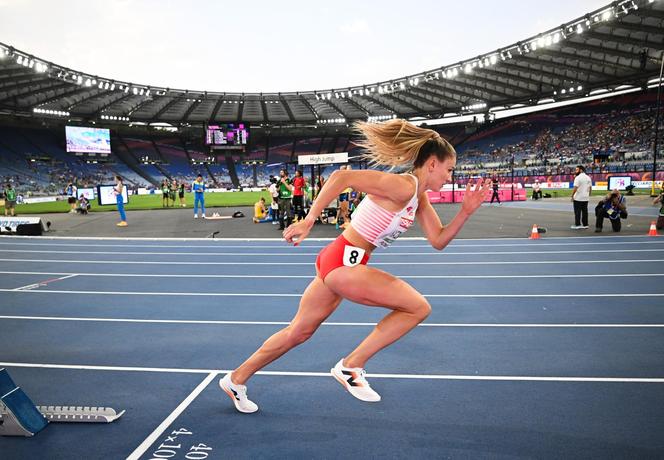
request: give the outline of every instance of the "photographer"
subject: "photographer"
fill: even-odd
[[[78,205],[76,209],[76,212],[83,215],[87,215],[90,209],[90,205],[85,195],[81,195],[78,201]]]
[[[293,187],[289,178],[287,170],[281,168],[280,173],[280,177],[277,184],[278,190],[279,218],[279,229],[283,230],[292,223],[292,208],[291,201],[294,187]]]
[[[602,232],[603,222],[604,218],[608,218],[610,221],[614,232],[620,232],[621,228],[621,219],[626,219],[628,215],[626,208],[626,200],[624,196],[622,196],[619,190],[615,189],[609,193],[606,197],[599,202],[595,209],[596,221],[595,230],[596,234]]]

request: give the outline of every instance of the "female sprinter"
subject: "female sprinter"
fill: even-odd
[[[438,190],[450,179],[456,163],[456,153],[453,147],[435,131],[417,127],[405,121],[396,119],[382,124],[358,123],[357,128],[366,139],[359,145],[367,149],[369,156],[377,165],[412,168],[409,174],[396,174],[371,170],[338,170],[331,175],[305,219],[288,227],[283,234],[287,242],[298,244],[307,237],[316,219],[326,205],[348,187],[368,194],[355,211],[350,225],[340,236],[321,251],[316,261],[316,277],[305,290],[296,315],[289,325],[273,335],[250,357],[236,369],[220,380],[219,385],[232,399],[238,411],[248,413],[258,411],[258,406],[247,398],[245,382],[256,372],[311,337],[324,320],[330,316],[343,299],[370,306],[381,306],[392,310],[356,349],[340,360],[331,370],[332,375],[357,399],[375,403],[381,398],[370,386],[365,377],[364,367],[367,361],[380,350],[393,343],[419,324],[429,315],[431,308],[427,300],[411,286],[397,277],[367,265],[371,254],[376,247],[387,247],[413,224],[416,216],[428,240],[435,249],[442,250],[451,241],[484,200],[492,182],[479,180],[473,192],[467,188],[460,211],[447,226],[443,225],[427,198],[426,190]]]

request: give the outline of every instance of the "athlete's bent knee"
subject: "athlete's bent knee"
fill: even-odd
[[[413,314],[420,322],[425,320],[430,314],[432,310],[431,306],[430,306],[429,302],[424,299],[423,298],[413,312]]]

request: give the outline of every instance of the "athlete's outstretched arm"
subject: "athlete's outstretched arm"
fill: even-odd
[[[292,243],[296,239],[298,243],[307,236],[316,219],[328,204],[334,199],[345,189],[349,187],[355,190],[380,197],[388,197],[396,202],[407,202],[412,196],[414,192],[414,184],[412,179],[400,175],[371,170],[337,170],[331,174],[313,204],[307,216],[304,220],[292,225],[285,230],[283,235],[287,242]]]
[[[423,193],[419,201],[419,205],[416,217],[427,239],[434,248],[438,250],[445,248],[461,229],[467,220],[479,207],[486,197],[492,185],[491,179],[484,180],[480,179],[475,185],[475,190],[471,191],[470,187],[473,183],[468,183],[460,211],[457,214],[448,225],[443,225],[438,215]]]

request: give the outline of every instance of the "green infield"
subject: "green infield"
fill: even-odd
[[[267,204],[271,202],[269,192],[264,191],[260,192],[243,192],[209,193],[205,193],[205,208],[236,206],[251,206],[258,201],[261,196],[265,197]],[[65,199],[61,201],[40,203],[20,204],[16,205],[16,214],[24,214],[65,213],[70,210],[70,206]],[[125,207],[126,210],[147,210],[170,209],[172,207],[167,208],[162,205],[162,195],[132,195]],[[91,203],[91,212],[104,212],[117,210],[115,205],[100,206],[95,199]],[[187,193],[185,196],[185,202],[187,207],[192,208],[194,201],[193,193]],[[179,199],[176,196],[175,205],[170,200],[169,203],[173,208],[181,207]]]

